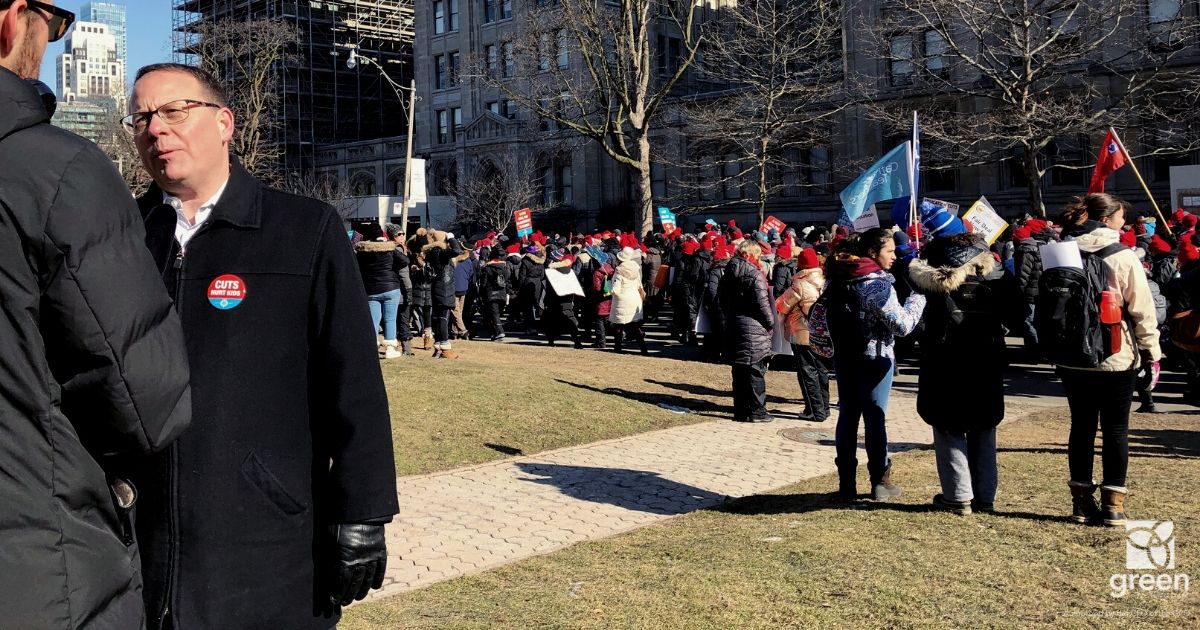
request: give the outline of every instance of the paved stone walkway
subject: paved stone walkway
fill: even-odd
[[[583,541],[606,537],[740,497],[761,493],[834,471],[833,418],[821,424],[783,419],[761,425],[716,421],[653,432],[438,473],[398,479],[401,514],[388,528],[389,561],[385,586],[372,597],[384,597],[548,552]],[[889,440],[893,453],[924,446],[931,442],[931,431],[915,414],[915,397],[892,394],[888,416]],[[860,492],[866,492],[865,453],[860,452]],[[797,428],[807,442],[785,438],[780,431]],[[1029,409],[1009,404],[1008,418],[1018,418]]]

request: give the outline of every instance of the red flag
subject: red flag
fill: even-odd
[[[1088,190],[1088,194],[1104,192],[1104,184],[1106,179],[1117,170],[1126,165],[1128,159],[1123,149],[1117,140],[1111,128],[1106,134],[1102,145]]]

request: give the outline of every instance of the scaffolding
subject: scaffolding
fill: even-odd
[[[405,86],[413,76],[414,0],[176,0],[172,6],[172,43],[176,62],[191,63],[197,35],[194,26],[205,21],[275,19],[293,22],[301,36],[289,62],[277,65],[281,109],[276,141],[283,149],[285,170],[306,173],[312,171],[320,145],[375,139],[404,134],[406,126],[403,101],[390,86],[387,78]],[[382,77],[380,69],[363,63],[351,69],[346,65],[351,49],[369,56],[387,70],[388,78]]]

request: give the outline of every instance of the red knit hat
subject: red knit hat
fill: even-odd
[[[1189,228],[1195,228],[1200,220],[1196,215],[1188,213],[1190,214],[1186,214],[1182,220],[1182,224]]]
[[[1125,246],[1131,248],[1136,247],[1137,239],[1136,234],[1130,229],[1120,231],[1120,243]]]
[[[806,248],[801,251],[797,258],[797,265],[799,269],[811,269],[819,267],[819,260],[815,249],[811,248]]]
[[[725,245],[719,245],[714,252],[714,260],[720,261],[721,260],[727,260],[732,258],[734,251],[732,247]]]
[[[1015,228],[1012,235],[1014,241],[1019,241],[1031,238],[1032,234],[1030,228],[1026,225]]]
[[[1193,245],[1190,238],[1181,238],[1178,257],[1181,267],[1195,261],[1200,260],[1200,252],[1195,245]]]
[[[733,231],[733,236],[734,240],[742,239],[744,238],[743,234],[740,229],[735,228]]]
[[[697,241],[689,239],[684,241],[681,245],[681,249],[685,255],[692,255],[699,251],[701,245]]]
[[[521,245],[519,242],[517,242],[512,244],[505,248],[505,251],[509,254],[519,254]]]
[[[1166,241],[1156,234],[1152,236],[1149,246],[1150,253],[1155,254],[1165,254],[1171,252],[1171,246]]]

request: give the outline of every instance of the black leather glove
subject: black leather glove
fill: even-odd
[[[387,556],[384,524],[338,524],[330,527],[335,543],[333,562],[334,575],[330,581],[331,588],[330,599],[334,604],[347,605],[356,600],[363,600],[370,590],[381,588],[385,575]]]

